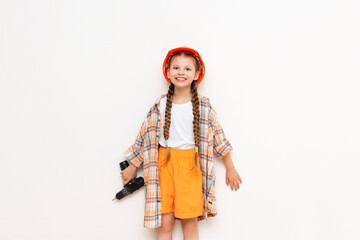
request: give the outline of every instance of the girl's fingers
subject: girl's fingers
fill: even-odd
[[[235,190],[235,186],[234,181],[228,180],[230,181],[228,181],[232,191]]]
[[[234,189],[236,192],[239,188],[240,190],[240,184],[242,184],[242,180],[240,176],[239,175],[234,179],[236,180],[228,179],[230,178],[226,177],[226,185],[229,186],[230,186],[232,192]]]

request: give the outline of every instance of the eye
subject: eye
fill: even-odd
[[[173,67],[173,69],[177,69],[179,67]]]
[[[191,71],[191,68],[187,68],[187,70]]]

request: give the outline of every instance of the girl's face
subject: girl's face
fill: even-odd
[[[177,88],[190,88],[193,81],[193,80],[197,80],[199,76],[199,71],[196,72],[195,65],[193,57],[192,57],[180,55],[174,57],[173,56],[170,67],[167,72],[167,75],[170,80],[175,86]]]

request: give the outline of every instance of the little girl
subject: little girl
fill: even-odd
[[[233,149],[230,143],[226,138],[221,125],[217,119],[217,115],[208,98],[198,94],[197,89],[205,74],[205,64],[197,51],[188,47],[179,47],[169,51],[163,63],[163,73],[165,78],[170,84],[167,94],[163,94],[154,103],[143,122],[134,144],[125,151],[126,159],[132,164],[121,173],[125,185],[136,176],[136,169],[142,165],[145,183],[146,197],[144,223],[144,228],[158,228],[157,239],[171,239],[175,220],[180,218],[184,239],[199,239],[198,221],[216,216],[217,212],[215,205],[216,200],[214,191],[215,179],[215,173],[213,159],[213,152],[219,159],[223,159],[226,166],[226,184],[237,191],[242,181],[233,164],[229,152]]]

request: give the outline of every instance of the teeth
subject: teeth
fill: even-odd
[[[178,80],[185,80],[185,78],[175,78]]]

